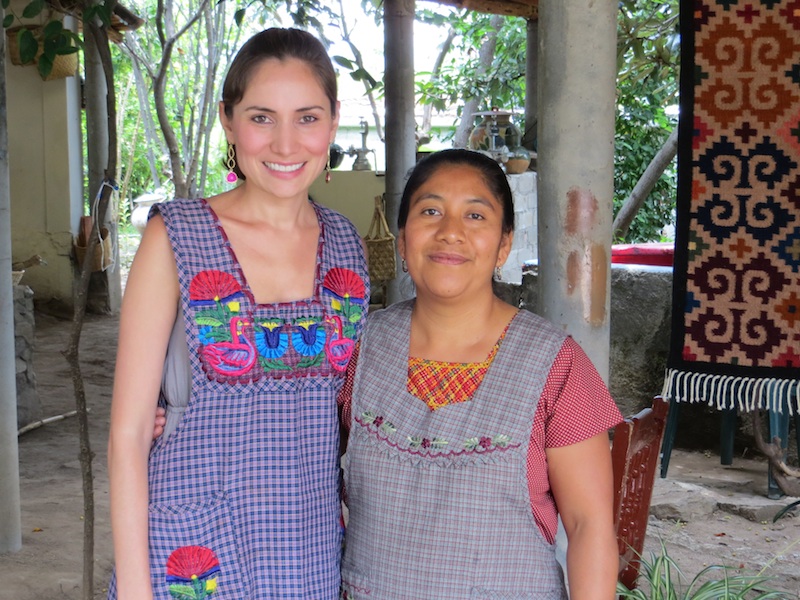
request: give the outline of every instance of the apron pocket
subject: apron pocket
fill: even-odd
[[[154,599],[171,599],[175,597],[202,598],[213,594],[214,600],[240,600],[251,597],[250,582],[244,577],[233,529],[230,508],[224,493],[219,493],[204,501],[185,505],[151,504],[149,508],[149,537],[151,570]]]

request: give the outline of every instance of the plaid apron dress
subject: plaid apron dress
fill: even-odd
[[[339,490],[337,393],[368,308],[369,281],[361,243],[355,228],[341,215],[315,204],[320,230],[315,295],[303,301],[266,305],[256,304],[232,249],[210,206],[203,200],[176,200],[152,207],[164,218],[178,268],[182,312],[191,369],[191,397],[175,431],[154,443],[149,462],[149,524],[151,584],[156,599],[210,597],[215,600],[334,599],[339,593],[341,536]],[[117,597],[113,578],[108,598]]]
[[[512,321],[494,359],[472,399],[431,410],[426,403],[407,392],[408,356],[412,300],[372,314],[361,342],[352,397],[352,416],[344,473],[349,512],[342,569],[343,600],[563,600],[567,596],[553,546],[544,539],[533,517],[526,473],[527,452],[537,405],[551,366],[566,335],[536,315],[521,310]]]

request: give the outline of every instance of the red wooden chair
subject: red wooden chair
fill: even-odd
[[[640,566],[640,559],[643,549],[655,476],[669,403],[656,396],[652,406],[627,419],[615,428],[612,449],[612,458],[614,482],[614,519],[620,559],[619,580],[629,589],[635,588]]]

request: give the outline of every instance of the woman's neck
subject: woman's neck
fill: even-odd
[[[478,362],[484,360],[518,309],[492,295],[482,298],[474,298],[467,302],[447,302],[419,296],[415,302],[411,320],[410,356],[448,362]]]

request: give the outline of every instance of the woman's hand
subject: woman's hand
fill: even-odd
[[[166,423],[166,410],[162,407],[158,406],[156,410],[156,414],[153,429],[153,441],[157,440],[161,435],[163,435]]]

